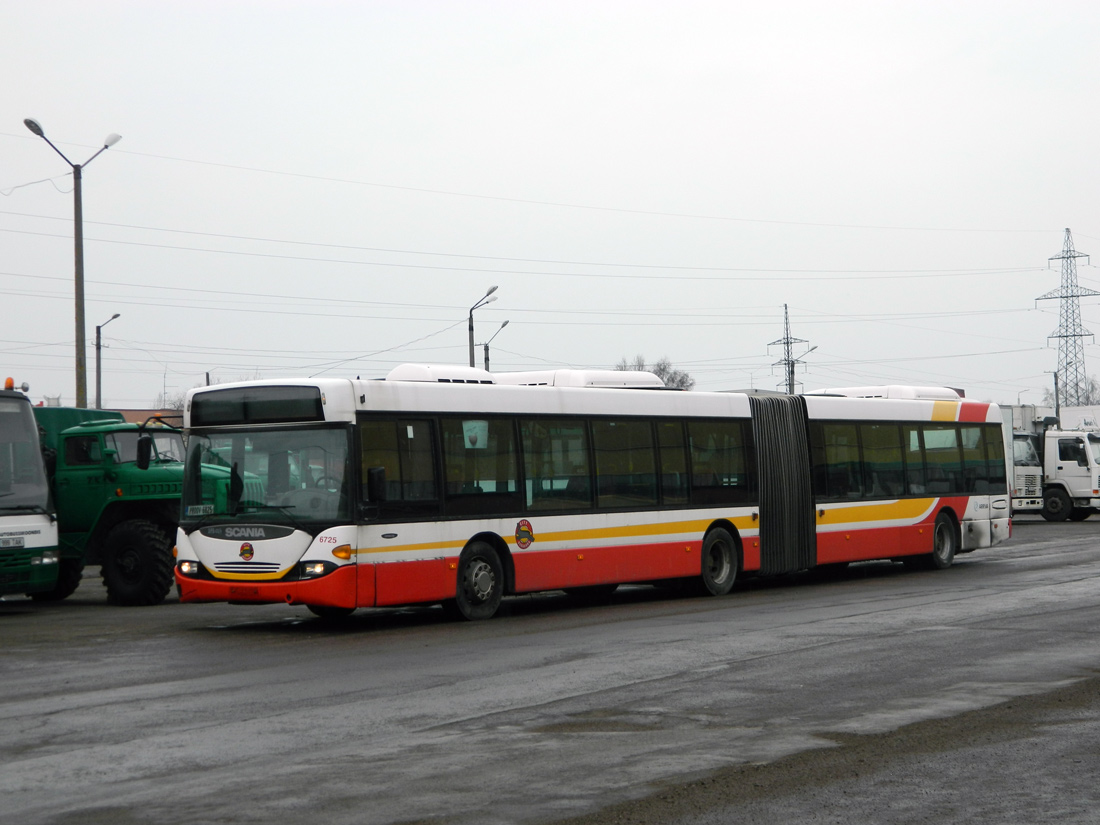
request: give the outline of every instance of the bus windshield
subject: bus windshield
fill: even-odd
[[[254,522],[260,513],[265,521],[298,525],[308,522],[334,523],[351,521],[348,490],[350,427],[303,427],[245,428],[209,433],[193,430],[189,436],[182,500],[182,525],[241,517]]]
[[[41,512],[47,508],[49,501],[47,481],[43,469],[37,426],[30,405],[24,401],[14,398],[0,398],[0,510],[7,512],[25,510]]]

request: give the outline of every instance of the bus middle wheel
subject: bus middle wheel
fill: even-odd
[[[722,528],[716,528],[707,533],[703,543],[701,558],[701,582],[704,592],[709,595],[720,596],[728,594],[735,583],[738,565],[736,545],[730,533]]]

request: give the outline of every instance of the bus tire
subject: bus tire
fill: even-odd
[[[74,593],[81,581],[84,567],[83,559],[62,558],[59,565],[58,579],[54,588],[48,591],[31,594],[32,599],[38,601],[58,601],[66,598]]]
[[[1075,508],[1070,511],[1069,520],[1077,522],[1087,520],[1095,511],[1091,508]]]
[[[937,515],[933,532],[933,548],[932,553],[925,557],[927,568],[940,570],[949,568],[953,562],[954,558],[959,546],[958,534],[954,520],[947,514],[942,512]]]
[[[489,619],[495,614],[502,600],[504,584],[504,569],[497,552],[486,542],[476,541],[468,545],[462,552],[459,559],[455,603],[459,618],[471,621]]]
[[[153,522],[141,518],[118,523],[107,536],[104,548],[102,573],[109,603],[126,606],[146,606],[162,603],[169,591],[173,580],[173,561],[169,536]]]
[[[728,531],[722,528],[715,528],[707,533],[702,546],[701,561],[701,583],[703,592],[708,595],[719,596],[728,594],[735,583],[738,566],[738,555],[735,541]]]
[[[1072,500],[1066,492],[1061,487],[1051,487],[1044,492],[1044,502],[1042,510],[1042,515],[1045,520],[1054,522],[1063,521],[1070,517],[1073,509]]]

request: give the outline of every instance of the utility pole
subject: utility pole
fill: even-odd
[[[1084,406],[1088,404],[1089,387],[1084,362],[1083,338],[1093,335],[1082,327],[1079,298],[1100,295],[1097,291],[1078,286],[1076,260],[1089,255],[1075,251],[1070,229],[1066,227],[1062,253],[1047,260],[1061,260],[1061,286],[1041,296],[1035,300],[1060,299],[1059,328],[1047,338],[1059,338],[1059,355],[1055,382],[1056,406]]]
[[[801,355],[798,359],[793,356],[793,344],[808,343],[805,339],[792,338],[791,334],[788,310],[788,306],[784,303],[784,337],[772,342],[768,346],[784,345],[784,358],[772,366],[784,365],[785,383],[777,386],[781,389],[785,388],[787,393],[793,395],[795,391],[795,365],[801,363]],[[816,349],[815,345],[801,354],[803,356]]]

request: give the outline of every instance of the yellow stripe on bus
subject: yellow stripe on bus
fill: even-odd
[[[951,401],[937,400],[933,402],[932,421],[956,421],[960,406],[959,402]]]
[[[645,524],[551,532],[536,532],[534,546],[553,542],[574,541],[590,541],[600,539],[657,536],[684,533],[695,533],[701,535],[715,519],[701,519],[689,521]],[[456,556],[466,544],[466,539],[358,549],[354,551],[358,556],[383,553],[403,553],[430,550],[452,550]],[[751,531],[758,523],[749,516],[728,518],[740,531]],[[514,545],[516,540],[514,535],[504,535],[503,539],[507,544]]]
[[[907,499],[871,504],[854,504],[850,506],[843,505],[825,510],[824,516],[819,516],[819,524],[824,527],[832,523],[862,523],[884,521],[908,521],[914,523],[918,522],[932,511],[938,499],[934,498],[925,499]]]

